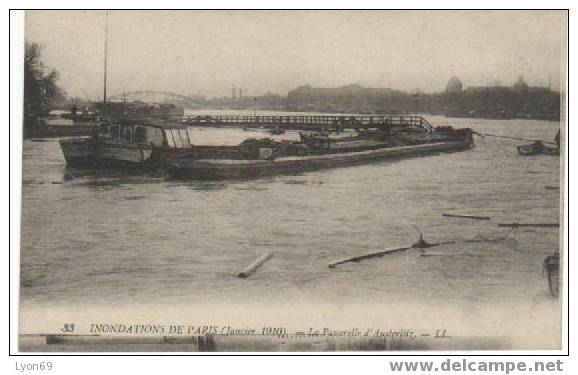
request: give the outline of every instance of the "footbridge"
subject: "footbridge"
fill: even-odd
[[[254,127],[277,128],[305,130],[311,129],[316,130],[322,129],[329,130],[356,129],[382,128],[389,127],[411,127],[422,128],[428,131],[432,131],[433,127],[426,119],[420,116],[408,115],[356,115],[352,116],[314,115],[287,115],[283,116],[265,115],[218,115],[214,116],[206,115],[199,115],[195,116],[186,116],[182,118],[182,122],[188,125],[194,126],[237,127]]]

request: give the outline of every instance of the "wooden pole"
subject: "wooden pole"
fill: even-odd
[[[380,251],[353,257],[342,259],[331,263],[327,266],[332,269],[339,265],[350,262],[358,262],[367,259],[379,257],[383,257],[383,256],[413,249],[424,249],[438,246],[442,245],[460,243],[460,242],[467,243],[490,242],[500,242],[504,239],[497,240],[485,239],[481,239],[454,241],[446,241],[435,243],[429,243],[424,240],[420,231],[420,237],[417,242],[410,246],[388,249]]]
[[[403,247],[384,250],[376,252],[353,257],[347,258],[333,262],[328,265],[329,268],[334,268],[338,265],[349,262],[359,262],[359,261],[375,257],[382,257],[382,256],[402,251],[408,250],[413,248],[413,245],[408,247]]]
[[[268,252],[259,257],[259,258],[252,263],[236,276],[239,278],[246,278],[248,277],[254,272],[265,262],[270,258],[271,258],[272,254]]]
[[[491,218],[486,216],[465,215],[443,213],[442,216],[447,217],[460,218],[464,218],[482,220],[491,220]]]
[[[499,227],[509,227],[513,228],[524,227],[559,227],[559,223],[501,223],[500,222]]]

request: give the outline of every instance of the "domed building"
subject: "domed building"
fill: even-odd
[[[462,92],[463,88],[463,87],[462,83],[458,77],[454,76],[448,81],[446,88],[446,93],[457,93]]]
[[[514,85],[514,90],[518,92],[527,92],[529,87],[527,83],[524,80],[523,76],[521,75],[520,75],[517,82]]]

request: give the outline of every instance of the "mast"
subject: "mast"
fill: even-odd
[[[109,12],[107,9],[106,12],[105,35],[104,46],[104,67],[103,88],[103,102],[106,103],[107,99],[107,61],[108,39],[108,18]]]

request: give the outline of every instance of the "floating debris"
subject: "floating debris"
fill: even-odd
[[[136,196],[130,196],[123,198],[126,200],[138,200],[146,198],[144,197],[146,196],[138,195]]]
[[[350,262],[358,262],[367,259],[377,257],[381,257],[385,255],[396,253],[402,251],[408,250],[413,248],[413,246],[407,246],[403,247],[388,249],[376,252],[353,257],[347,258],[333,262],[328,265],[329,268],[334,268],[338,265]]]
[[[236,276],[239,278],[246,278],[248,277],[254,272],[265,262],[270,258],[271,258],[272,255],[269,251],[261,256],[247,267],[241,272]]]
[[[486,242],[499,243],[505,240],[514,229],[512,229],[503,237],[497,240],[485,238],[478,239],[445,241],[434,243],[429,243],[423,239],[423,235],[416,226],[414,226],[420,235],[419,240],[412,245],[394,248],[384,250],[366,254],[343,259],[331,263],[327,266],[332,269],[338,265],[350,262],[356,263],[362,260],[379,257],[413,249],[424,249],[441,245],[461,243],[479,243]]]
[[[477,254],[473,254],[465,252],[455,253],[450,253],[432,252],[425,252],[419,255],[423,257],[434,256],[478,256]]]
[[[460,218],[474,219],[481,220],[491,220],[491,218],[486,216],[467,215],[455,214],[444,213],[441,215],[445,217]]]
[[[559,227],[559,223],[499,223],[499,227],[508,227],[512,228],[527,227],[543,227],[547,228],[552,227]]]

